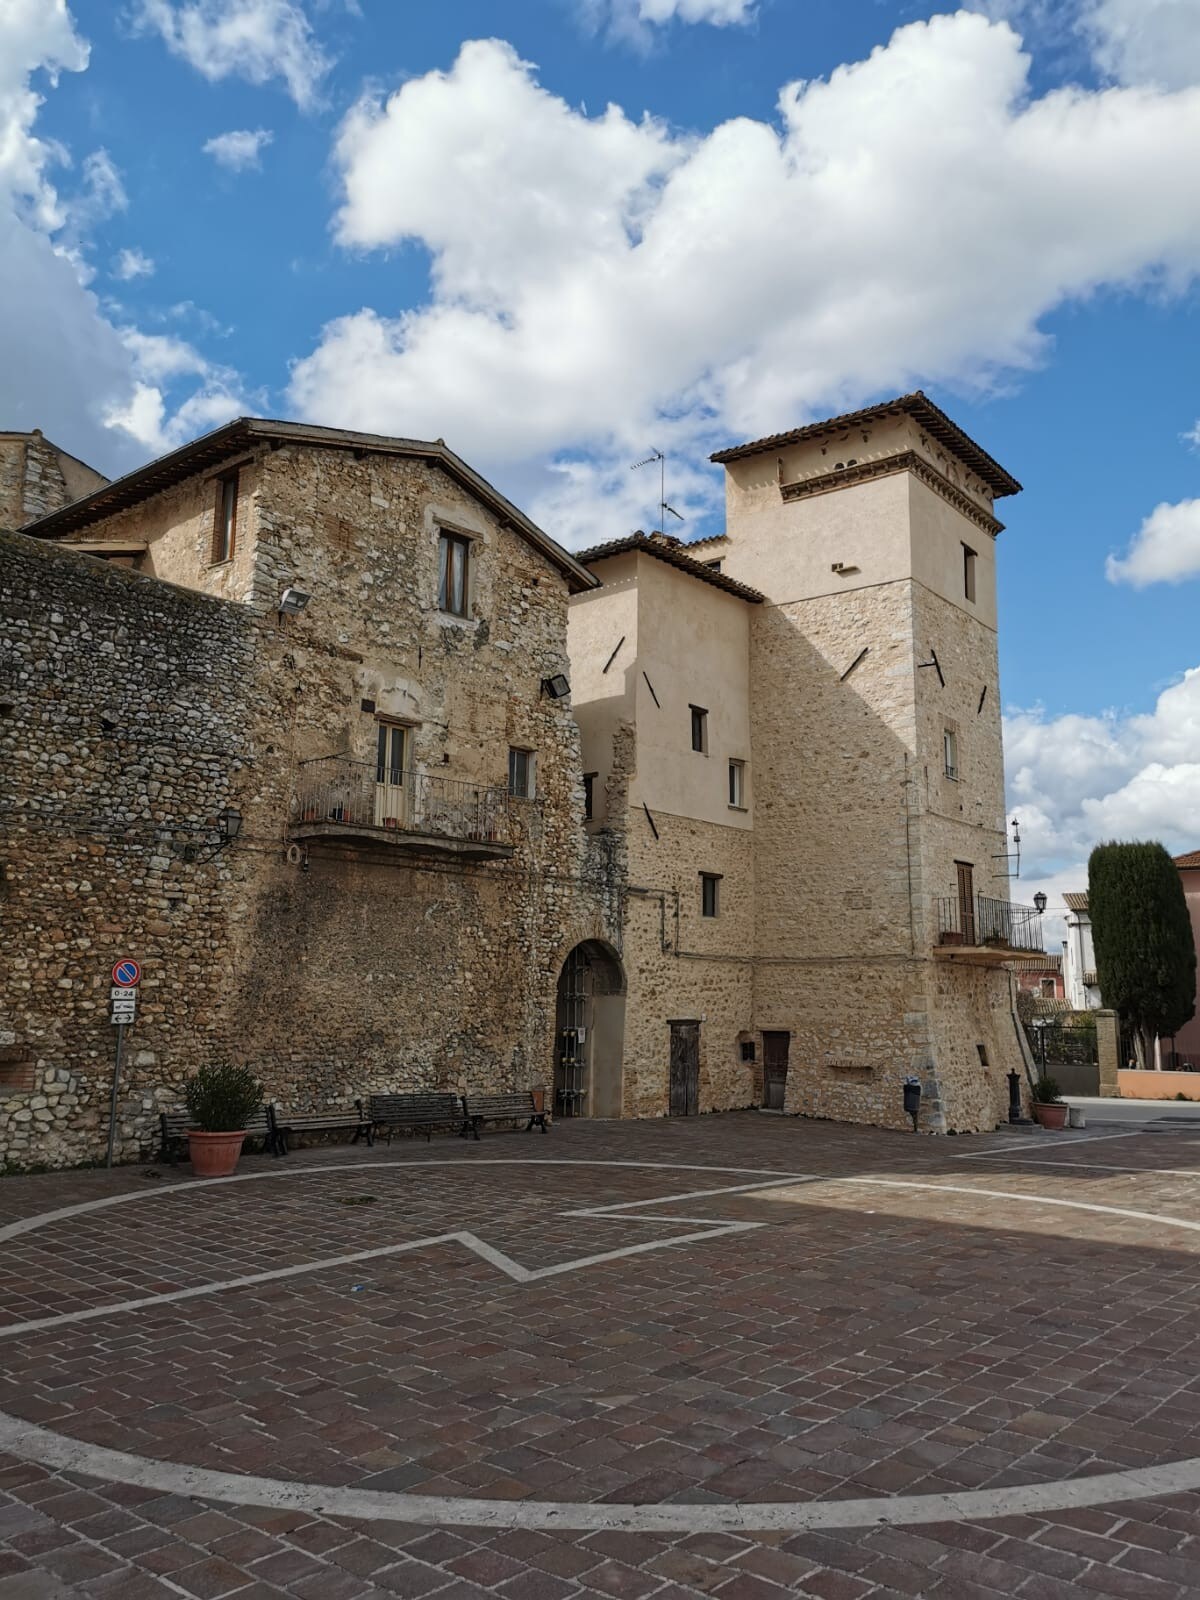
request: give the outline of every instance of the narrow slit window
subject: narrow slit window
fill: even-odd
[[[703,918],[716,918],[719,913],[719,887],[722,876],[717,874],[700,873],[701,887],[701,909]]]
[[[220,564],[231,560],[234,552],[236,536],[238,492],[238,475],[234,473],[218,480],[216,506],[211,555],[212,564]]]
[[[708,713],[706,709],[693,705],[690,708],[691,730],[691,747],[694,752],[707,753],[708,746],[707,733],[707,721]]]
[[[729,806],[738,809],[745,809],[745,762],[738,760],[730,760],[729,765]]]
[[[945,777],[956,781],[959,777],[959,768],[957,735],[954,730],[946,728],[943,736],[944,746],[944,765]]]
[[[598,775],[594,772],[590,772],[583,775],[584,804],[584,818],[590,822],[594,817],[595,780]]]
[[[439,608],[444,612],[464,618],[468,616],[469,589],[470,539],[449,533],[441,533],[439,540],[439,561],[438,598]]]
[[[510,796],[527,799],[534,797],[534,753],[527,749],[511,747],[509,753],[509,774],[508,791]]]
[[[976,573],[977,553],[963,543],[963,570],[964,594],[967,601],[974,604],[976,600]]]

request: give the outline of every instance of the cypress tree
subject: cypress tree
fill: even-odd
[[[1107,843],[1095,847],[1088,862],[1089,906],[1099,985],[1105,1005],[1112,1007],[1135,1030],[1141,1066],[1152,1064],[1154,1038],[1172,1036],[1195,1012],[1197,958],[1189,914],[1179,873],[1165,847],[1153,842]]]

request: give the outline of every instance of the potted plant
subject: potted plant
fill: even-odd
[[[1041,1126],[1050,1129],[1061,1129],[1065,1127],[1069,1109],[1063,1100],[1058,1082],[1053,1077],[1043,1076],[1035,1081],[1032,1090],[1033,1110],[1035,1118]]]
[[[246,1134],[245,1123],[262,1105],[263,1089],[248,1068],[224,1062],[201,1068],[185,1085],[185,1100],[192,1124],[188,1132],[190,1157],[195,1175],[206,1178],[229,1176],[235,1171]]]

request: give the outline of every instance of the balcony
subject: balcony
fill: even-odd
[[[1002,965],[1014,956],[1043,952],[1040,914],[1034,907],[1017,905],[1007,901],[977,895],[973,897],[953,896],[937,900],[938,934],[936,954],[941,959],[985,965]]]
[[[300,762],[289,830],[292,840],[328,841],[481,860],[510,857],[513,852],[507,791],[501,787],[484,787],[442,776],[387,768],[337,755]]]

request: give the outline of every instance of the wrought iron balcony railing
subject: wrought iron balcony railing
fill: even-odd
[[[435,774],[396,769],[340,756],[313,758],[299,764],[292,822],[293,832],[331,834],[345,828],[346,832],[366,830],[381,835],[437,837],[480,846],[507,846],[511,841],[507,790],[500,787],[487,787]]]
[[[1041,918],[1036,908],[980,895],[974,897],[950,896],[937,900],[939,946],[1027,953],[1042,950]]]

